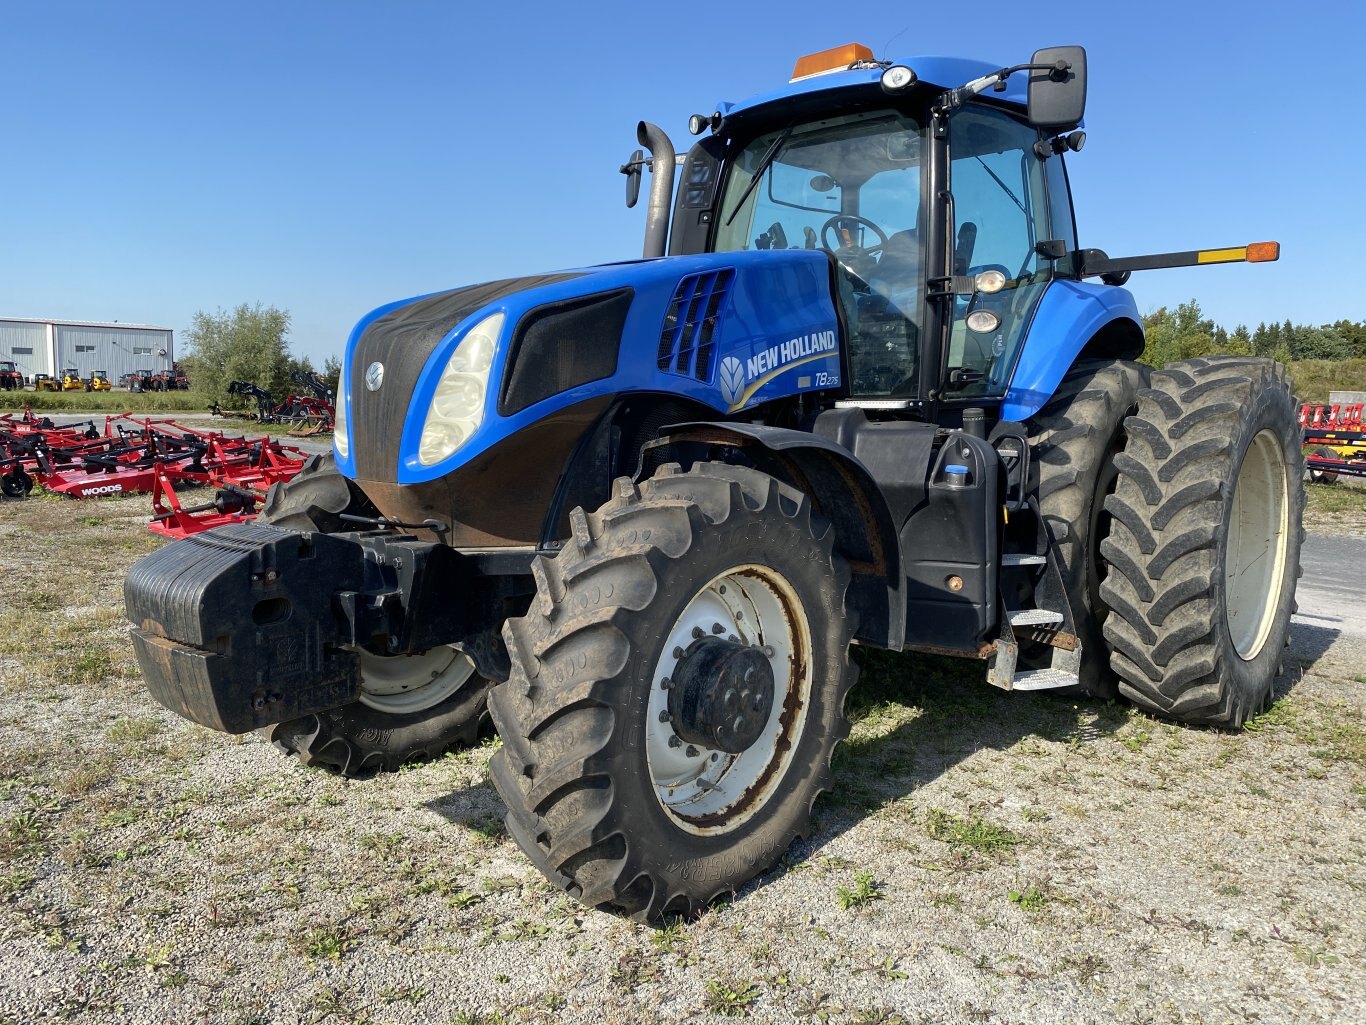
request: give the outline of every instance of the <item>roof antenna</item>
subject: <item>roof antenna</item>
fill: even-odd
[[[889,48],[892,44],[909,30],[910,26],[909,24],[888,40],[881,49],[885,57],[890,58]]]

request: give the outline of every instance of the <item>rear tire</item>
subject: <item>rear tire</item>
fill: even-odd
[[[1137,409],[1138,393],[1148,385],[1150,369],[1134,362],[1115,360],[1081,360],[1067,373],[1051,400],[1029,422],[1031,448],[1035,452],[1038,477],[1037,496],[1041,512],[1054,533],[1065,586],[1084,651],[1079,671],[1080,691],[1109,699],[1117,694],[1117,684],[1109,669],[1109,649],[1102,632],[1107,611],[1099,590],[1106,569],[1098,548],[1109,532],[1109,514],[1104,511],[1104,501],[1115,485],[1114,457],[1125,446],[1125,418]]]
[[[774,864],[796,837],[809,834],[812,802],[829,784],[831,751],[849,731],[843,701],[857,674],[847,652],[853,626],[844,604],[850,571],[833,548],[833,532],[814,521],[806,496],[756,471],[720,464],[700,464],[686,475],[671,464],[637,488],[625,477],[616,482],[614,499],[596,513],[573,512],[573,537],[558,557],[535,563],[539,591],[527,616],[509,621],[503,632],[513,661],[510,680],[494,689],[489,704],[504,744],[490,762],[491,775],[508,808],[508,830],[546,877],[589,906],[603,906],[647,922],[671,913],[693,914]],[[759,715],[763,731],[739,752],[679,735],[688,731],[683,713],[674,714],[675,687],[688,692],[683,660],[714,637],[725,637],[773,672],[772,705]]]
[[[1116,458],[1118,485],[1105,504],[1114,521],[1101,551],[1110,567],[1101,594],[1112,611],[1104,627],[1123,696],[1155,713],[1188,723],[1238,727],[1267,704],[1288,636],[1302,540],[1304,455],[1292,387],[1286,368],[1269,360],[1231,357],[1184,360],[1152,374],[1152,387],[1140,394],[1139,411],[1129,419],[1126,450]]]
[[[447,751],[472,745],[489,722],[486,703],[490,682],[473,670],[465,656],[453,652],[454,661],[444,658],[446,650],[438,648],[420,656],[386,659],[362,653],[362,700],[344,707],[269,726],[261,732],[278,748],[306,765],[322,767],[349,777],[368,775],[376,771],[396,771],[405,764],[439,758]],[[356,528],[339,514],[379,515],[363,493],[337,470],[333,454],[311,456],[293,479],[271,486],[258,521],[289,529],[336,533]],[[438,688],[429,694],[433,704],[423,708],[421,687],[405,688],[405,669],[412,682]]]

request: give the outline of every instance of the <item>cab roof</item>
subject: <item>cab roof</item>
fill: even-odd
[[[948,89],[957,87],[1005,66],[972,59],[929,55],[895,59],[884,65],[834,71],[789,82],[780,88],[737,102],[723,101],[714,108],[727,118],[786,99],[827,91],[833,93],[852,87],[865,87],[878,82],[886,65],[905,65],[915,71],[920,83]],[[1025,106],[1027,75],[1010,76],[1005,92],[987,92],[991,98]]]

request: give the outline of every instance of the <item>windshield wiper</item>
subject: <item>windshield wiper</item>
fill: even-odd
[[[789,125],[773,142],[765,152],[750,182],[745,189],[724,224],[729,226],[754,190],[762,177],[776,157],[781,148],[793,132],[793,127]]]
[[[975,158],[992,178],[1024,214],[1028,217],[1028,212],[1017,196],[1006,184],[986,163],[980,156],[976,156]]]

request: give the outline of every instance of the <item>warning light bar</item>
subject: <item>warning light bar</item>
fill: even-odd
[[[1081,276],[1121,276],[1133,271],[1244,262],[1273,262],[1279,259],[1280,247],[1278,242],[1268,241],[1241,246],[1122,258],[1111,258],[1096,250],[1084,250],[1081,255]]]
[[[795,81],[830,73],[845,70],[857,62],[866,61],[872,62],[874,58],[872,50],[863,44],[849,43],[836,47],[799,57],[795,65],[791,81]]]

